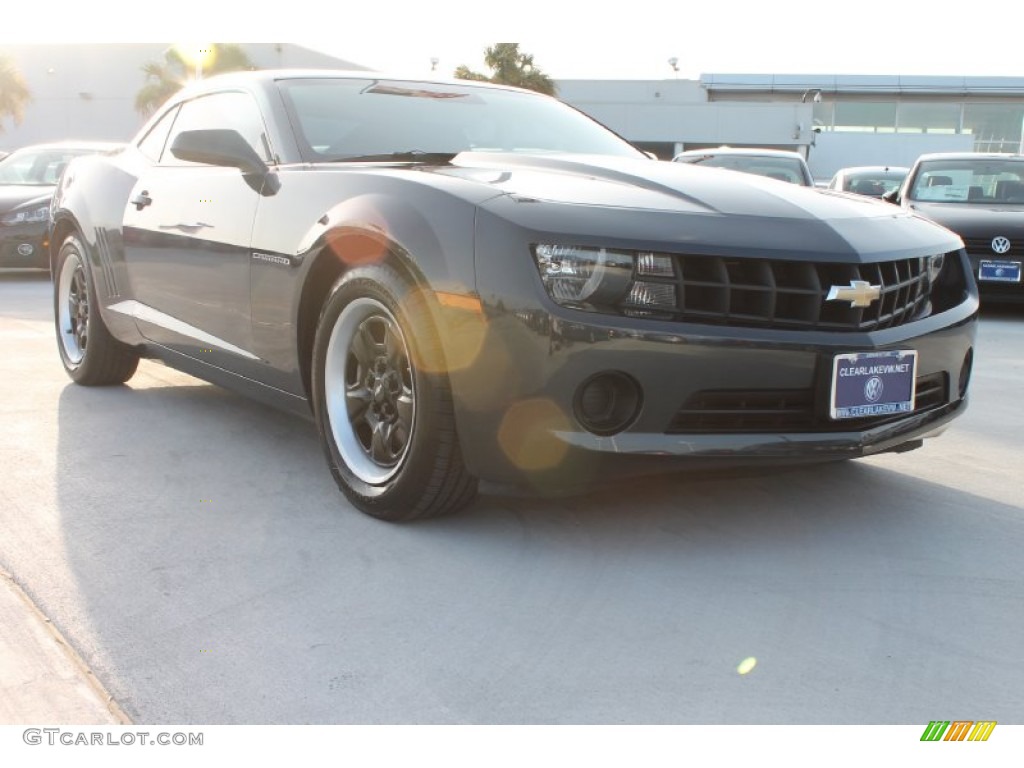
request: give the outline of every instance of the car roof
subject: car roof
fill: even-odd
[[[864,173],[887,172],[907,172],[910,168],[899,166],[880,166],[857,166],[842,168],[835,173],[839,174]]]
[[[946,153],[931,153],[922,155],[918,158],[918,162],[929,160],[976,160],[995,159],[1024,160],[1024,155],[1015,153],[987,153],[965,152],[948,152]]]
[[[431,76],[413,73],[394,73],[369,70],[319,69],[265,69],[263,70],[250,70],[222,73],[191,82],[180,92],[188,95],[206,92],[213,87],[236,84],[268,83],[291,79],[351,79],[432,83],[430,84],[468,86],[533,94],[539,96],[543,95],[526,89],[483,81]]]
[[[726,147],[722,147],[687,150],[676,155],[675,157],[707,156],[712,155],[734,155],[796,158],[803,159],[801,154],[795,151],[747,147]]]
[[[100,151],[113,151],[122,149],[127,145],[122,142],[88,141],[81,141],[65,140],[67,141],[41,143],[23,146],[11,152],[9,156],[26,151],[51,151],[82,149]]]

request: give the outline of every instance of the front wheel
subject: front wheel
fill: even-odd
[[[82,243],[73,233],[65,239],[58,255],[54,288],[54,311],[58,348],[64,368],[74,382],[84,385],[107,385],[124,383],[136,372],[140,355],[131,347],[115,339],[106,327],[100,313],[95,290]]]
[[[465,468],[455,429],[450,384],[442,366],[423,366],[423,361],[440,359],[439,342],[422,295],[391,267],[378,265],[350,270],[338,280],[322,310],[314,346],[313,375],[313,404],[321,439],[334,478],[351,502],[363,512],[384,520],[397,521],[431,517],[456,511],[468,504],[476,494],[477,482]]]

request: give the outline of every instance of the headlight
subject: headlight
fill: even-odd
[[[35,208],[11,211],[4,215],[0,220],[3,224],[10,225],[39,222],[47,222],[49,219],[49,204]]]
[[[539,244],[533,248],[534,257],[546,290],[553,300],[562,305],[585,310],[609,309],[634,314],[645,314],[650,311],[665,313],[676,309],[676,288],[673,261],[669,256],[645,252],[635,252],[602,248]]]
[[[535,256],[542,280],[548,292],[556,302],[566,305],[576,305],[588,303],[607,304],[616,302],[629,288],[633,270],[633,259],[629,253],[604,249],[542,244],[535,247]]]

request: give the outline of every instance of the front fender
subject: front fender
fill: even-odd
[[[275,197],[262,200],[254,231],[251,278],[253,331],[259,356],[270,364],[275,385],[298,394],[308,391],[305,369],[308,365],[309,340],[325,296],[337,278],[347,269],[387,258],[419,285],[455,294],[472,294],[475,290],[473,251],[475,204],[427,184],[410,183],[409,171],[392,175],[286,170],[281,172],[281,189]]]
[[[304,237],[298,252],[314,259],[320,255],[338,260],[345,269],[384,261],[390,256],[399,260],[406,271],[419,281],[427,281],[434,286],[445,285],[447,290],[467,292],[473,288],[472,283],[466,284],[466,278],[472,279],[472,271],[448,263],[449,256],[457,262],[459,248],[455,247],[450,254],[446,252],[434,228],[421,212],[405,201],[386,197],[380,194],[366,194],[337,204],[317,220]],[[472,218],[466,225],[469,236],[468,265],[472,268]]]

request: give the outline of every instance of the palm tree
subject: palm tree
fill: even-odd
[[[524,88],[550,95],[556,95],[556,87],[552,79],[534,65],[532,55],[519,52],[519,43],[499,43],[485,50],[485,62],[492,71],[490,76],[474,72],[464,65],[460,65],[454,72],[454,77],[461,79],[492,82]]]
[[[193,76],[194,64],[186,60],[186,54],[180,47],[170,47],[165,52],[163,61],[149,62],[143,65],[142,69],[145,75],[145,83],[136,95],[134,108],[146,118],[175,93]],[[209,53],[203,57],[208,61],[202,65],[203,74],[214,74],[224,72],[257,69],[239,44],[211,44]]]
[[[4,132],[3,123],[9,116],[15,125],[19,125],[24,116],[25,107],[33,99],[23,77],[11,59],[6,56],[0,56],[0,133]]]

